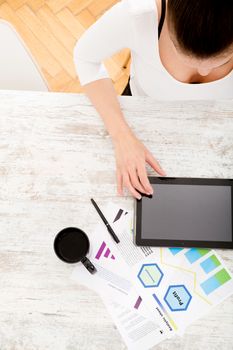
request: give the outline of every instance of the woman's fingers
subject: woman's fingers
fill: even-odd
[[[145,185],[144,186],[140,183],[140,179],[137,174],[136,169],[134,171],[132,170],[127,173],[126,171],[124,175],[124,177],[121,173],[117,168],[117,190],[120,195],[123,195],[123,183],[134,196],[135,197],[139,199],[141,198],[140,194],[137,191],[137,190],[142,193],[153,194],[153,190],[150,184],[144,167],[144,175],[143,172],[143,168],[142,166],[140,172],[140,176],[144,181]]]
[[[137,173],[137,169],[133,168],[135,169],[131,169],[127,172],[129,172],[129,177],[131,181],[132,186],[137,190],[142,193],[148,193],[148,191],[143,185],[140,181]]]
[[[146,153],[146,160],[149,165],[158,173],[163,176],[166,176],[166,173],[165,172],[161,167],[158,162],[148,150]]]
[[[123,175],[123,183],[129,190],[134,197],[138,199],[141,199],[141,196],[135,189],[132,185],[130,179],[129,175],[126,171]]]
[[[135,198],[141,199],[141,195],[146,194],[153,194],[153,189],[149,181],[146,170],[146,162],[158,173],[162,176],[166,176],[165,171],[161,167],[158,162],[149,151],[138,139],[134,137],[133,138],[131,134],[121,140],[114,142],[115,149],[117,177],[117,192],[121,195],[123,195],[123,190],[125,186]]]
[[[153,189],[149,181],[146,171],[145,164],[139,166],[137,172],[138,170],[138,176],[140,180],[140,181],[143,185],[146,190],[147,194],[153,194]]]

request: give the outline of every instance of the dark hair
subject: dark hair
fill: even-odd
[[[201,58],[205,58],[217,55],[231,48],[233,49],[233,0],[168,0],[168,24],[170,31],[174,34],[179,47],[186,53]]]

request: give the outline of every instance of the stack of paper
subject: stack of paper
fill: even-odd
[[[93,233],[89,236],[91,247],[88,257],[97,268],[97,273],[92,275],[80,264],[74,269],[71,278],[79,283],[93,289],[100,294],[121,335],[129,349],[149,349],[163,340],[176,334],[182,335],[188,325],[205,314],[213,307],[233,293],[233,280],[231,274],[215,251],[208,249],[190,248],[162,248],[140,247],[135,246],[133,242],[132,213],[111,204],[103,212],[120,240],[119,244],[115,243],[109,234],[104,224],[100,222]]]

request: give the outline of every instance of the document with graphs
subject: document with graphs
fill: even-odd
[[[134,350],[147,350],[159,343],[164,339],[172,335],[161,328],[154,315],[138,293],[137,289],[135,289],[131,279],[133,275],[129,266],[125,262],[118,250],[115,243],[109,234],[104,224],[100,221],[94,231],[89,235],[90,245],[90,249],[88,257],[97,269],[96,273],[91,275],[81,263],[76,265],[71,276],[71,279],[92,289],[100,295],[104,303],[128,348]],[[111,225],[114,230],[119,230],[123,216],[121,218],[117,207],[117,211],[112,212],[113,216],[112,220],[108,219]]]
[[[124,228],[116,232],[121,242],[116,246],[131,270],[133,278],[133,283],[145,302],[154,312],[157,316],[156,319],[164,327],[171,332],[176,331],[179,335],[183,334],[187,326],[208,312],[213,307],[221,302],[228,297],[233,294],[233,279],[231,273],[215,250],[204,248],[172,248],[138,247],[133,244],[133,213],[128,212],[124,217],[125,224]],[[119,211],[125,212],[121,207]]]

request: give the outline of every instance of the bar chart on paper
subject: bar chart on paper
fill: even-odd
[[[201,288],[202,288],[206,295],[208,295],[218,288],[220,287],[228,281],[231,280],[231,277],[227,271],[224,268],[200,284]]]
[[[195,273],[195,278],[197,278],[199,282],[200,287],[203,293],[207,296],[217,290],[233,278],[222,264],[214,251],[210,249],[204,248],[189,248],[191,249],[183,248],[168,248],[174,259],[182,254],[187,267],[192,269]]]
[[[102,258],[109,258],[113,260],[115,260],[115,256],[112,254],[111,253],[110,249],[109,249],[104,241],[103,241],[100,246],[95,257],[95,259],[100,260]]]
[[[217,257],[214,254],[212,255],[206,259],[200,264],[204,272],[207,274],[212,271],[221,264]]]
[[[192,248],[187,250],[186,248],[179,248],[175,247],[173,248],[168,248],[172,254],[174,256],[183,251],[186,258],[190,264],[192,264],[196,262],[198,260],[203,256],[207,254],[210,250],[211,249],[203,248]]]

